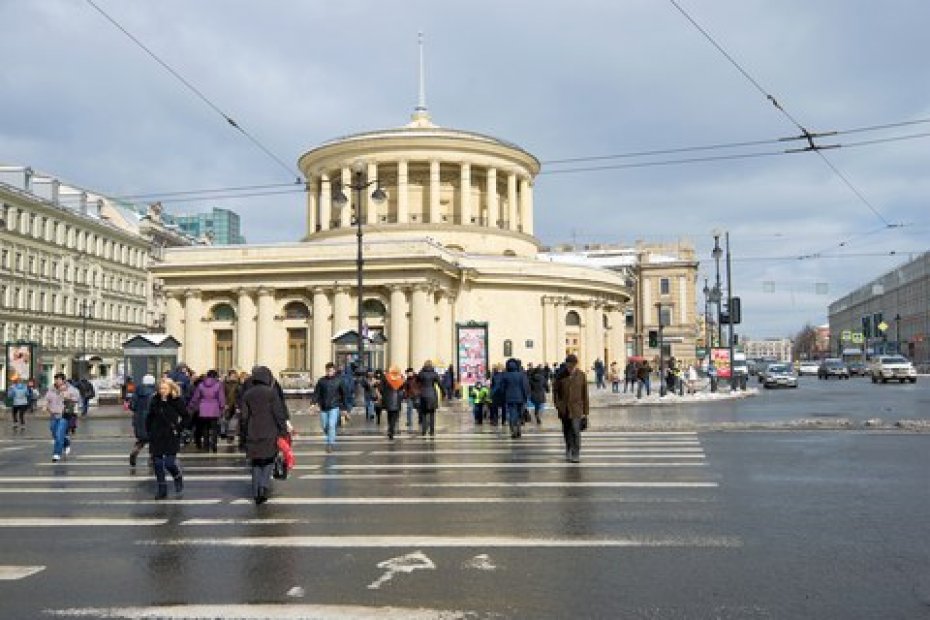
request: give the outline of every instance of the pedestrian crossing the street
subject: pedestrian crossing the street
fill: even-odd
[[[276,481],[270,502],[257,508],[249,497],[249,477],[244,456],[231,448],[218,454],[189,451],[181,455],[186,490],[165,500],[154,500],[154,478],[140,457],[139,466],[130,471],[125,439],[77,443],[73,454],[60,463],[48,462],[46,441],[0,456],[0,531],[13,555],[19,545],[30,551],[20,570],[11,561],[6,569],[24,583],[55,570],[63,549],[41,546],[49,530],[81,533],[64,544],[64,554],[75,539],[99,548],[100,552],[154,559],[169,553],[234,565],[262,558],[272,563],[283,553],[301,565],[314,561],[344,566],[341,577],[360,586],[358,601],[375,617],[386,617],[384,606],[368,599],[371,583],[386,591],[403,589],[408,569],[396,568],[393,578],[377,582],[384,563],[418,553],[434,568],[422,569],[440,580],[460,578],[480,555],[485,572],[515,571],[518,563],[555,553],[617,554],[634,549],[652,552],[673,549],[690,553],[723,552],[741,547],[741,538],[716,529],[721,480],[710,465],[699,435],[691,432],[587,432],[583,438],[580,464],[567,462],[561,432],[533,428],[516,441],[494,432],[441,434],[434,439],[405,434],[390,442],[383,437],[364,433],[340,437],[335,453],[324,452],[318,436],[297,437],[294,447],[298,465],[286,480]],[[96,617],[160,617],[111,615],[113,608],[101,600],[101,605],[75,608],[65,605],[48,607],[49,615]],[[186,605],[190,617],[215,617]],[[28,566],[47,567],[30,574]]]

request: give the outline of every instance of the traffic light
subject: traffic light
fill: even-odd
[[[730,307],[728,308],[728,312],[732,320],[732,324],[737,324],[741,323],[741,301],[739,297],[733,297],[731,301]]]
[[[650,348],[658,348],[658,330],[649,330],[648,335],[648,342]]]

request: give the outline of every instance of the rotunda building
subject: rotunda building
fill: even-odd
[[[332,140],[303,154],[297,163],[307,179],[306,230],[302,241],[287,244],[178,248],[167,249],[163,263],[153,268],[167,295],[167,332],[181,341],[184,360],[196,370],[250,369],[254,363],[319,378],[327,362],[345,363],[353,358],[359,307],[356,289],[357,216],[362,220],[364,277],[362,312],[367,337],[365,365],[419,368],[428,359],[438,367],[452,365],[466,384],[483,377],[489,366],[513,356],[533,364],[559,362],[569,353],[576,353],[587,369],[597,360],[625,363],[625,309],[631,293],[622,275],[609,270],[543,261],[536,256],[540,245],[533,232],[533,183],[541,164],[531,153],[513,144],[478,133],[441,128],[433,124],[425,110],[418,108],[411,123],[403,127],[354,135]],[[362,192],[348,189],[359,179],[371,184]],[[370,196],[377,186],[387,195],[380,203]]]

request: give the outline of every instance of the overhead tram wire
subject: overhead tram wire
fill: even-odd
[[[772,151],[770,152],[759,152],[727,155],[713,156],[646,162],[583,167],[552,170],[542,170],[538,176],[549,176],[554,175],[624,169],[644,168],[675,165],[757,158],[785,155],[785,151]]]
[[[106,12],[92,0],[84,0],[88,4],[132,41],[149,56],[198,97],[204,103],[225,120],[227,124],[239,132],[267,156],[286,171],[289,176],[297,172],[297,182],[303,181],[303,175],[289,166],[236,121],[211,100],[201,91],[150,49],[146,45]]]
[[[805,138],[809,144],[807,150],[815,151],[828,166],[861,201],[888,227],[893,226],[863,195],[859,190],[854,187],[849,179],[839,171],[837,167],[821,152],[824,146],[815,144],[814,139],[825,134],[811,132],[806,128],[785,109],[772,94],[767,91],[702,27],[684,10],[676,0],[668,0],[705,38],[779,111],[801,131],[799,138]]]
[[[281,183],[257,185],[239,186],[193,190],[142,193],[136,194],[124,194],[112,196],[112,199],[130,201],[143,199],[182,196],[204,194],[228,193],[232,192],[283,188],[301,184],[292,182],[293,183]],[[205,196],[206,200],[210,196]]]

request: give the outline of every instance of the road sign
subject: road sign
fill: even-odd
[[[851,341],[855,344],[862,344],[864,341],[864,336],[862,332],[853,332],[851,335]]]
[[[841,333],[841,340],[844,341],[851,341],[852,339],[852,334],[851,330],[843,330]]]

